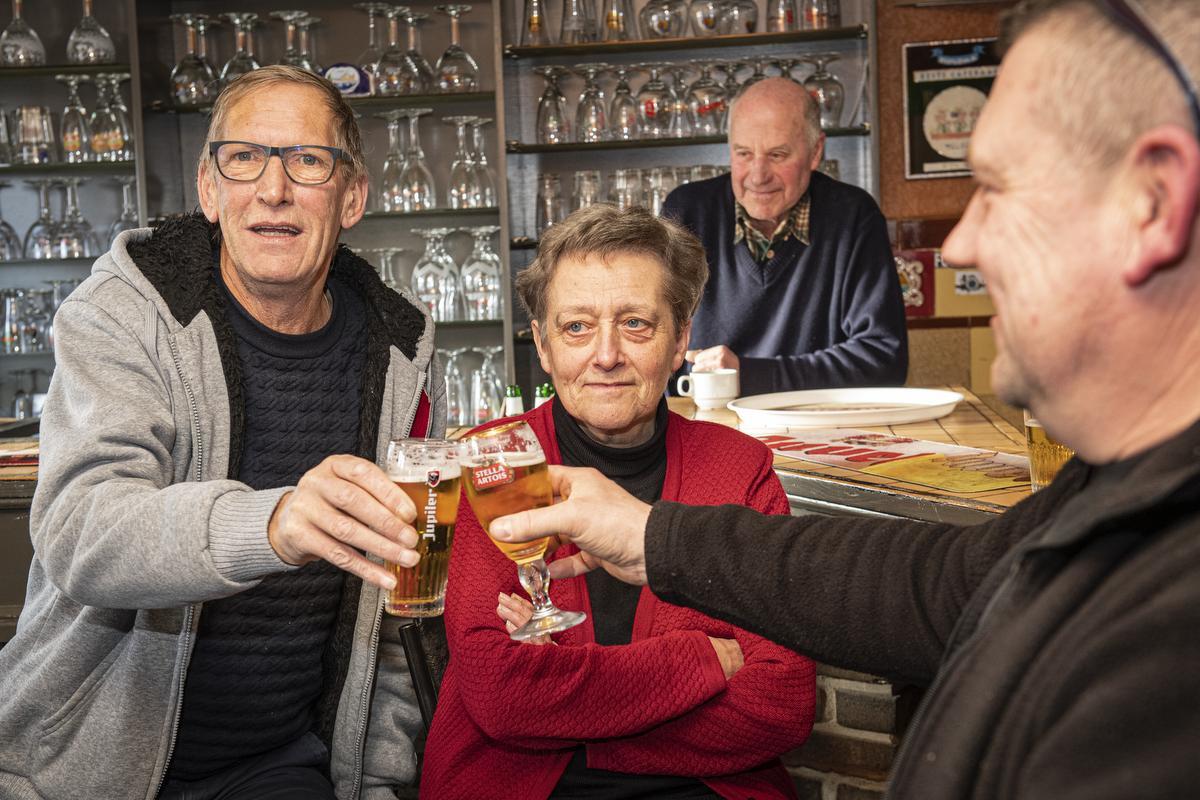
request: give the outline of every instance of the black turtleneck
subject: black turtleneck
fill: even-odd
[[[557,400],[553,401],[552,414],[562,463],[567,466],[595,468],[640,500],[651,504],[660,499],[666,471],[666,433],[668,417],[667,403],[663,397],[656,411],[653,434],[647,442],[631,447],[612,447],[595,442]],[[551,796],[552,800],[587,798],[618,800],[653,797],[657,800],[718,797],[704,784],[695,778],[674,776],[640,775],[590,768],[586,764],[586,750],[579,747]],[[595,640],[600,645],[629,644],[641,588],[617,580],[603,570],[594,570],[586,575]]]
[[[665,436],[667,421],[667,405],[665,398],[660,401],[655,418],[653,435],[645,443],[631,447],[614,447],[601,444],[592,439],[558,401],[554,401],[552,410],[556,436],[563,464],[567,466],[595,468],[640,500],[651,504],[660,499],[666,470]],[[593,623],[596,643],[604,645],[630,644],[640,588],[620,581],[603,570],[593,570],[586,577],[593,615]]]

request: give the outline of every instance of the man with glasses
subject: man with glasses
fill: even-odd
[[[274,65],[230,83],[216,102],[196,178],[201,213],[122,234],[56,316],[56,369],[42,417],[41,466],[30,522],[35,553],[19,630],[0,655],[0,798],[388,798],[416,777],[413,738],[421,724],[395,625],[383,625],[381,591],[395,581],[377,560],[415,563],[414,506],[375,463],[391,437],[441,435],[444,425],[443,384],[433,359],[433,322],[414,300],[385,288],[373,268],[337,242],[364,214],[368,185],[354,113],[331,84],[302,70]]]
[[[943,249],[947,260],[980,268],[996,303],[993,384],[1008,402],[1030,408],[1052,434],[1079,453],[1049,486],[987,524],[968,528],[903,521],[762,517],[736,506],[700,508],[638,502],[591,472],[551,468],[562,504],[493,521],[491,535],[512,540],[565,531],[588,555],[555,561],[551,576],[570,576],[597,564],[675,604],[692,606],[830,664],[930,686],[893,768],[887,796],[906,799],[1194,798],[1200,785],[1200,669],[1200,324],[1200,119],[1193,77],[1200,73],[1200,17],[1194,0],[1026,0],[1008,21],[1008,51],[969,147],[978,189]]]

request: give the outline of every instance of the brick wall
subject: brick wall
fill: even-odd
[[[810,739],[804,746],[785,755],[783,760],[793,776],[800,800],[879,800],[885,791],[887,778],[899,746],[901,736],[920,697],[919,689],[897,686],[871,675],[818,665],[816,721]]]

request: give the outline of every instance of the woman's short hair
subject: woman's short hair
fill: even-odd
[[[657,217],[641,206],[622,210],[611,204],[597,204],[575,212],[562,222],[553,225],[542,235],[534,261],[516,277],[515,284],[517,293],[530,318],[538,321],[545,331],[548,289],[559,264],[566,258],[580,258],[593,255],[605,260],[622,253],[635,253],[655,258],[664,268],[663,294],[670,307],[677,332],[689,322],[699,303],[708,275],[708,268],[704,248],[692,233],[675,222]]]
[[[339,91],[329,80],[300,68],[284,65],[269,65],[245,74],[230,82],[219,94],[214,104],[208,130],[200,156],[201,162],[209,157],[209,143],[221,138],[230,111],[237,102],[253,92],[283,84],[291,84],[312,87],[322,94],[322,100],[334,123],[335,146],[343,150],[347,157],[342,162],[350,180],[355,181],[366,172],[362,138],[353,110]],[[295,142],[294,144],[321,144],[316,142]]]

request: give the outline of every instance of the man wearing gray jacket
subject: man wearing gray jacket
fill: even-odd
[[[233,82],[216,103],[198,170],[199,213],[121,235],[56,316],[56,369],[42,417],[41,467],[30,521],[35,553],[17,636],[0,651],[0,798],[289,798],[386,798],[416,777],[412,741],[420,722],[395,625],[383,625],[381,590],[394,582],[379,560],[415,563],[412,505],[377,465],[391,438],[444,432],[444,397],[433,356],[433,323],[415,301],[386,289],[370,266],[337,244],[340,232],[362,218],[367,194],[362,148],[353,113],[330,83],[297,69],[270,66]]]

